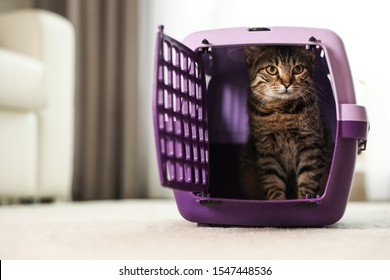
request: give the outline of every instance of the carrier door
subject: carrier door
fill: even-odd
[[[207,190],[209,182],[208,174],[209,164],[209,151],[205,87],[205,76],[202,57],[181,43],[163,33],[163,29],[161,26],[157,36],[155,63],[155,71],[153,95],[153,115],[156,146],[161,185],[176,189],[199,192]]]

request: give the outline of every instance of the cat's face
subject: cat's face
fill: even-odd
[[[252,92],[258,98],[265,100],[282,99],[291,100],[299,98],[303,98],[315,94],[314,87],[313,76],[312,78],[314,55],[310,50],[307,50],[303,47],[293,46],[254,46],[252,47],[245,47],[246,59]]]

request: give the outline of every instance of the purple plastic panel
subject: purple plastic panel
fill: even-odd
[[[154,127],[161,185],[173,188],[190,191],[202,191],[208,189],[208,164],[209,158],[207,118],[205,91],[205,78],[203,63],[201,57],[184,45],[163,33],[163,29],[161,26],[157,38],[155,64],[155,78],[153,102]]]

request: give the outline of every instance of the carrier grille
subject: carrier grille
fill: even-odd
[[[201,57],[184,45],[163,33],[161,27],[157,41],[157,53],[156,80],[154,98],[154,119],[156,130],[156,144],[158,152],[160,168],[160,176],[162,185],[178,189],[193,191],[199,191],[206,190],[208,186],[208,173],[209,151],[205,89],[203,63]]]

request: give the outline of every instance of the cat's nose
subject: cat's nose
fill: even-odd
[[[290,82],[283,82],[283,85],[287,90],[291,84]]]

